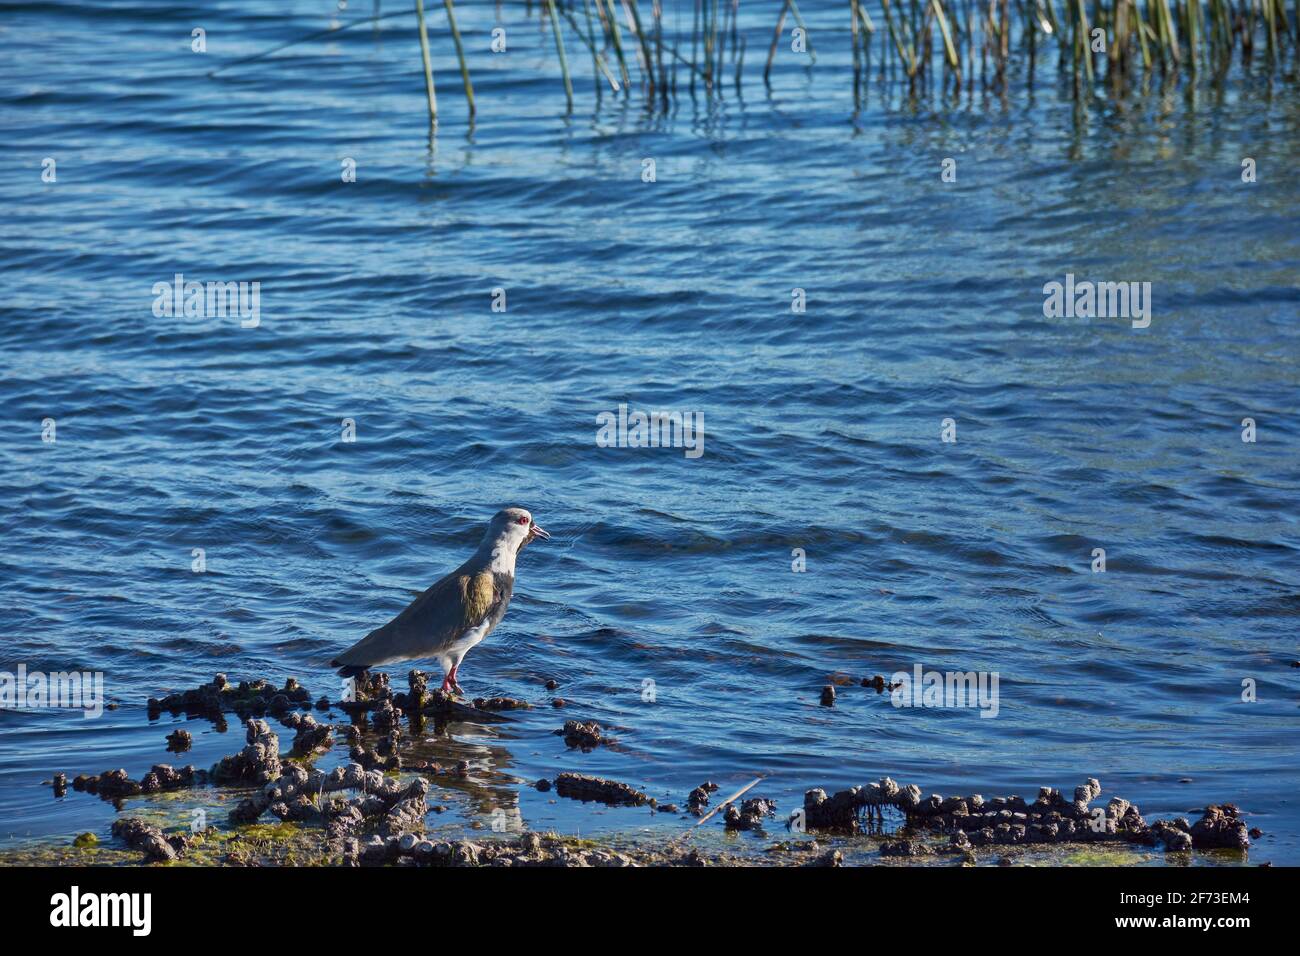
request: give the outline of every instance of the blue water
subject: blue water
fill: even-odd
[[[0,568],[6,600],[0,670],[100,670],[119,708],[94,721],[64,710],[0,711],[0,840],[5,845],[109,828],[114,808],[85,793],[54,800],[42,779],[168,761],[162,738],[177,723],[196,733],[193,763],[206,765],[243,742],[200,721],[147,721],[144,699],[211,679],[296,676],[316,694],[339,691],[327,661],[465,558],[497,507],[525,505],[555,537],[523,552],[512,606],[501,627],[467,658],[460,677],[470,695],[511,694],[539,705],[500,727],[456,726],[426,752],[473,762],[473,780],[433,793],[448,828],[486,822],[499,807],[528,828],[588,832],[682,827],[677,817],[583,807],[520,784],[569,769],[615,777],[677,802],[707,778],[729,788],[767,774],[758,790],[791,810],[808,787],[840,788],[889,775],[935,792],[1025,793],[1095,777],[1154,817],[1232,800],[1265,832],[1249,859],[1300,864],[1296,631],[1300,609],[1297,424],[1300,108],[1292,85],[1239,71],[1225,91],[1168,89],[1075,110],[1053,67],[1001,96],[967,88],[955,102],[872,81],[854,103],[844,5],[807,3],[817,66],[782,49],[768,93],[760,78],[775,11],[747,9],[746,85],[712,102],[680,94],[667,115],[593,89],[590,56],[569,36],[576,105],[567,116],[550,32],[519,6],[459,5],[480,109],[470,128],[440,4],[429,7],[442,120],[430,144],[413,22],[389,18],[208,77],[210,69],[317,29],[365,19],[369,3],[246,2],[7,4],[0,16],[0,422]],[[844,685],[832,710],[817,705],[827,679],[908,670],[997,672],[1000,710],[896,708],[874,690]],[[260,324],[154,316],[154,285],[179,273],[197,281],[260,281]],[[1151,282],[1152,321],[1044,317],[1042,286],[1065,278]],[[598,447],[595,417],[620,405],[703,414],[705,449]],[[551,733],[567,718],[597,719],[619,743],[581,755]],[[664,22],[689,29],[691,6],[668,4]],[[487,51],[495,25],[507,25],[509,53]],[[190,52],[192,27],[207,29],[208,53]],[[1256,160],[1258,182],[1241,182],[1242,158]],[[942,159],[956,158],[957,182],[941,181]],[[791,312],[792,289],[806,290],[806,313]]]

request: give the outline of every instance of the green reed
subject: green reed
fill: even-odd
[[[1185,84],[1222,83],[1236,60],[1243,71],[1265,71],[1294,83],[1300,66],[1300,0],[1253,0],[846,0],[847,30],[841,18],[831,27],[819,8],[818,42],[824,46],[849,42],[855,97],[875,61],[879,81],[905,81],[912,90],[938,84],[953,91],[977,87],[1004,92],[1017,71],[1033,83],[1038,62],[1054,51],[1057,69],[1078,98],[1147,90],[1151,77]],[[572,110],[574,91],[561,20],[588,49],[598,96],[603,92],[602,76],[612,91],[630,97],[639,89],[648,108],[659,102],[666,110],[681,92],[696,96],[698,82],[708,96],[718,95],[728,64],[738,93],[745,80],[745,49],[750,39],[739,25],[741,0],[680,0],[692,5],[687,38],[676,20],[669,27],[661,0],[541,0],[535,10],[552,32],[567,103]],[[767,85],[778,57],[811,68],[818,60],[812,32],[795,0],[745,0],[750,30],[766,30],[754,8],[771,10],[772,35],[761,74]],[[423,0],[415,0],[414,7],[380,14],[377,2],[373,17],[309,35],[218,67],[214,74],[291,46],[371,22],[415,14],[430,121],[436,123],[438,106],[433,72],[434,52]],[[471,121],[477,109],[467,56],[452,0],[444,0],[448,36],[455,51]],[[794,26],[801,30],[805,46],[795,55],[791,47]],[[679,68],[688,72],[688,83],[677,86]],[[534,11],[532,0],[522,0],[526,17]]]

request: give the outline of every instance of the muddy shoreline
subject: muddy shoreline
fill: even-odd
[[[762,792],[762,777],[730,795],[708,780],[674,802],[661,801],[624,782],[586,774],[577,765],[521,786],[593,806],[636,807],[681,818],[674,835],[610,834],[588,838],[494,827],[491,837],[464,826],[457,834],[429,824],[445,807],[429,801],[442,784],[467,776],[469,767],[422,760],[412,753],[412,740],[463,723],[488,724],[530,704],[505,697],[462,701],[428,689],[427,675],[412,670],[405,691],[394,691],[387,674],[367,674],[341,702],[315,697],[292,677],[281,688],[261,679],[234,684],[221,675],[190,690],[146,703],[151,721],[166,711],[223,725],[232,717],[244,727],[244,746],[206,768],[158,763],[136,781],[119,768],[95,774],[59,772],[46,783],[59,798],[70,788],[110,802],[118,812],[105,839],[88,832],[0,852],[0,865],[148,865],[624,866],[1059,865],[1180,863],[1247,864],[1250,842],[1260,836],[1234,804],[1205,806],[1195,820],[1185,817],[1147,821],[1134,803],[1116,795],[1103,804],[1101,782],[1090,778],[1068,793],[1042,786],[1035,797],[930,794],[888,778],[831,793],[814,786],[804,792],[802,806],[782,807]],[[189,793],[219,796],[228,808],[221,819],[202,817],[180,826],[162,808]],[[569,718],[556,731],[574,756],[614,743],[596,722]],[[179,729],[159,740],[159,749],[180,755],[190,748],[191,734]],[[323,772],[313,761],[340,746],[347,747],[348,763]],[[331,724],[311,711],[347,717]]]

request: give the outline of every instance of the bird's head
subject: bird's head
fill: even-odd
[[[510,507],[497,512],[492,518],[484,542],[505,542],[509,551],[516,553],[526,545],[538,538],[545,540],[550,538],[550,534],[535,523],[530,512],[522,508]]]

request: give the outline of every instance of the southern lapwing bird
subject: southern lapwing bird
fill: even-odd
[[[505,508],[492,517],[478,550],[461,566],[429,587],[392,621],[375,630],[331,662],[341,676],[354,677],[375,666],[415,659],[437,659],[445,672],[442,690],[463,693],[457,679],[458,669],[467,652],[487,637],[504,616],[513,592],[516,558],[522,548],[537,538],[549,539],[550,535],[533,521],[531,514],[522,508]]]

